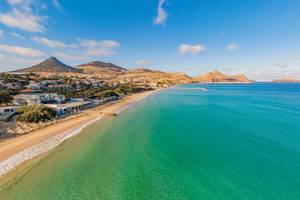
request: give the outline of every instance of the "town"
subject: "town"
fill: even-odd
[[[130,94],[155,89],[147,84],[142,85],[141,83],[137,84],[132,83],[130,84],[123,81],[122,83],[110,80],[104,80],[100,78],[79,76],[75,74],[69,76],[57,74],[50,77],[43,77],[36,73],[1,73],[0,78],[0,138],[26,133],[55,122],[55,120],[70,115],[80,113],[82,110],[105,104],[105,103],[117,100],[125,96]]]
[[[111,63],[107,63],[99,61],[95,61],[72,67],[63,63],[55,57],[49,57],[49,58],[33,66],[10,72],[6,72],[0,73],[0,139],[26,134],[54,123],[59,120],[71,115],[75,115],[86,109],[93,108],[114,101],[121,99],[128,95],[153,90],[159,88],[165,88],[175,84],[191,82],[191,78],[183,73],[167,73],[162,71],[139,68],[129,70]]]

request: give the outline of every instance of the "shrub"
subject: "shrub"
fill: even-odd
[[[133,93],[134,91],[132,87],[121,86],[121,87],[116,88],[115,91],[120,94],[125,94],[126,95],[130,93]]]
[[[128,95],[129,94],[136,93],[140,92],[145,91],[145,88],[137,87],[133,86],[129,86],[123,85],[125,86],[121,86],[115,89],[114,91],[120,94]]]
[[[50,120],[54,117],[55,117],[56,112],[51,109],[43,105],[33,105],[29,106],[26,106],[19,109],[16,111],[21,115],[18,117],[18,121],[26,122],[31,123],[43,122],[49,120]]]
[[[12,101],[12,97],[10,95],[9,91],[5,90],[0,90],[0,105],[4,104],[6,105]]]
[[[109,90],[107,91],[101,92],[96,94],[94,98],[97,99],[102,99],[108,97],[113,97],[114,96],[119,97],[119,96],[116,92]]]

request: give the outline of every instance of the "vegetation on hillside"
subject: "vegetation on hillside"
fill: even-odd
[[[126,95],[139,92],[144,91],[145,91],[145,88],[135,87],[127,85],[123,85],[119,87],[118,87],[115,89],[113,90],[119,94],[122,94]]]
[[[34,80],[38,78],[38,75],[33,73],[23,74],[13,74],[5,73],[1,73],[0,75],[0,79],[1,79],[3,83],[15,82],[20,83],[27,83],[32,80]]]
[[[100,94],[107,92],[108,95],[112,90],[117,96],[124,95],[128,95],[130,94],[144,91],[149,89],[138,87],[137,87],[129,85],[121,85],[116,87],[111,87],[107,86],[92,88],[94,87],[86,87],[80,90],[72,90],[60,89],[52,90],[52,92],[55,92],[59,94],[65,95],[66,98],[74,98],[93,99],[99,99],[100,97],[99,98],[99,93],[102,93]],[[104,98],[106,98],[102,96],[104,95],[100,95],[101,96]]]
[[[109,97],[119,97],[119,95],[115,92],[112,90],[107,90],[109,91],[104,91],[96,94],[94,95],[94,99],[103,99]]]

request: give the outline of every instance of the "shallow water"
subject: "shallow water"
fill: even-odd
[[[166,90],[149,97],[136,106],[124,112],[121,117],[108,120],[108,122],[95,124],[84,130],[81,135],[68,141],[44,158],[32,166],[23,176],[15,178],[14,183],[0,190],[0,199],[20,199],[24,200],[41,199],[49,200],[56,199],[68,200],[79,199],[167,199],[240,200],[256,199],[266,200],[275,199],[300,200],[300,84],[269,84],[227,85],[188,85],[182,87],[195,87],[208,88],[206,92],[195,90],[178,90],[174,89]]]

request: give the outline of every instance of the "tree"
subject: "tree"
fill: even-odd
[[[18,121],[21,121],[31,123],[43,122],[49,120],[50,120],[55,117],[56,112],[47,107],[43,105],[32,105],[30,106],[26,106],[19,109],[18,109],[17,113],[22,114],[18,117]]]
[[[10,94],[7,90],[0,90],[0,105],[6,104],[4,105],[6,105],[12,101],[12,98]]]

